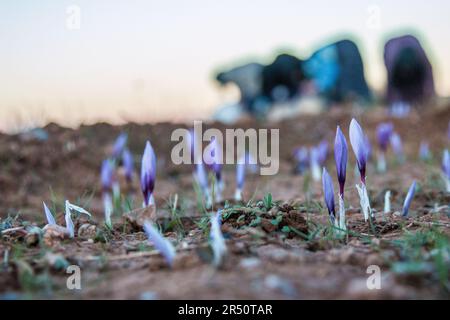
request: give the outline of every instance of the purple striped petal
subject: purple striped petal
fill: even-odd
[[[147,141],[143,156],[142,155],[141,168],[141,188],[144,198],[144,203],[147,207],[149,205],[150,197],[152,194],[155,186],[156,172],[156,157],[153,149],[149,141]]]
[[[160,253],[165,259],[169,266],[172,266],[176,253],[175,249],[171,242],[164,237],[150,222],[146,221],[144,224],[144,230],[147,236],[154,246]]]
[[[362,129],[358,122],[354,119],[352,119],[349,130],[350,140],[352,147],[354,153],[356,158],[361,177],[362,184],[365,184],[365,177],[367,158],[367,149],[365,143],[366,138]]]
[[[408,214],[411,202],[414,196],[416,187],[416,181],[414,181],[410,187],[406,197],[403,205],[402,216],[404,217],[408,216]]]
[[[334,221],[335,215],[335,208],[334,193],[334,189],[331,177],[330,176],[325,168],[323,168],[322,181],[323,186],[324,198],[329,213],[332,220],[333,221]]]
[[[344,193],[344,189],[346,178],[346,172],[348,153],[348,148],[346,140],[339,126],[338,125],[336,133],[334,150],[336,166],[337,174],[338,179],[340,187],[340,194],[343,195]]]

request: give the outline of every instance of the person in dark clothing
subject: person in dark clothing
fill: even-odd
[[[325,98],[328,103],[338,103],[350,100],[358,100],[362,102],[367,102],[371,100],[371,95],[364,74],[364,69],[362,59],[359,50],[355,43],[349,40],[342,40],[318,49],[304,64],[304,69],[307,77],[312,79],[315,88],[319,95]]]
[[[295,97],[299,94],[300,84],[305,79],[302,68],[302,61],[294,56],[287,54],[279,54],[271,64],[264,67],[262,71],[262,94],[271,102],[285,102]]]
[[[407,35],[391,39],[385,44],[384,51],[384,59],[387,72],[387,100],[391,105],[400,104],[405,104],[413,105],[421,103],[425,103],[435,96],[435,90],[432,67],[423,48],[418,39],[411,35]]]

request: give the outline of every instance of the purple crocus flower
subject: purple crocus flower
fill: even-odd
[[[295,149],[293,154],[296,161],[296,165],[295,172],[301,174],[302,174],[306,171],[309,166],[309,162],[308,149],[307,147],[301,147],[296,149]]]
[[[401,161],[403,160],[403,147],[401,139],[399,135],[395,132],[393,132],[390,138],[390,142],[395,155],[396,155],[398,160]]]
[[[236,181],[237,189],[242,190],[243,187],[245,182],[245,171],[247,163],[246,162],[246,155],[242,156],[236,165]]]
[[[322,179],[323,189],[325,202],[331,219],[334,224],[335,216],[335,210],[334,193],[334,189],[331,177],[330,176],[325,168],[323,168]]]
[[[326,140],[322,140],[317,147],[317,153],[318,161],[319,165],[323,165],[325,162],[327,158],[328,152],[328,143]]]
[[[168,265],[172,267],[176,253],[175,249],[171,242],[164,237],[153,225],[150,221],[145,221],[143,227],[146,234],[149,239],[165,259]]]
[[[209,147],[210,149],[210,153],[208,153],[206,159],[205,158],[205,163],[209,169],[211,169],[215,174],[218,181],[222,180],[221,179],[221,171],[222,167],[221,156],[221,151],[217,142],[216,138],[213,138],[210,143]]]
[[[199,162],[201,163],[196,164],[196,167],[195,176],[197,180],[197,182],[203,191],[207,190],[208,188],[208,179],[206,171],[204,167],[203,162]]]
[[[122,155],[122,161],[125,173],[125,177],[128,183],[131,183],[133,179],[134,169],[134,161],[133,157],[131,153],[128,149],[125,149]]]
[[[337,174],[338,179],[340,188],[340,194],[343,198],[344,193],[344,189],[346,177],[346,172],[348,153],[348,148],[346,140],[339,126],[338,125],[336,133],[334,150],[336,166]]]
[[[354,119],[351,120],[349,131],[350,140],[357,162],[358,168],[360,172],[361,181],[365,186],[365,176],[366,170],[367,156],[366,137],[361,127],[358,122]]]
[[[393,127],[392,123],[383,123],[379,124],[376,130],[377,130],[377,139],[380,149],[384,152],[386,152],[391,136],[393,132]]]
[[[416,187],[416,181],[413,181],[412,185],[410,187],[404,202],[402,212],[402,216],[404,217],[408,216],[408,214],[411,202],[414,196]]]
[[[112,190],[114,177],[114,167],[110,159],[106,159],[102,162],[101,171],[101,182],[102,188],[104,192],[108,192]]]
[[[419,151],[419,158],[424,161],[430,160],[431,158],[431,153],[430,151],[428,142],[424,141],[423,140],[420,144]]]
[[[112,155],[112,157],[116,159],[119,158],[125,148],[127,142],[128,136],[126,133],[121,133],[117,138],[113,146]]]
[[[447,179],[450,179],[450,158],[449,151],[446,149],[443,154],[442,167],[443,172]]]
[[[144,198],[144,205],[147,206],[151,204],[151,200],[153,192],[155,186],[156,172],[156,157],[153,149],[149,141],[147,141],[143,156],[142,155],[141,174],[141,188]]]

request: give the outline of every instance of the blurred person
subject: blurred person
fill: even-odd
[[[306,77],[311,79],[313,87],[318,95],[323,98],[328,105],[345,102],[351,100],[365,103],[371,101],[371,94],[365,79],[363,63],[359,50],[355,43],[349,40],[341,40],[322,47],[312,54],[310,58],[305,61],[304,66],[304,70]]]
[[[396,110],[401,107],[408,110],[410,105],[415,105],[429,102],[435,95],[435,90],[432,67],[426,54],[418,39],[411,35],[406,35],[401,37],[393,38],[386,42],[384,49],[384,59],[387,72],[387,101],[390,105],[392,110]]]

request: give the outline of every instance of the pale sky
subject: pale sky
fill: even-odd
[[[402,34],[402,30],[416,30],[432,60],[438,93],[442,95],[450,95],[450,18],[450,2],[433,0],[360,1],[356,0],[328,1],[274,0],[270,1],[234,0],[221,1],[199,0],[180,1],[102,0],[11,0],[0,2],[0,130],[13,129],[25,125],[41,125],[53,120],[66,125],[74,125],[105,120],[117,123],[127,120],[146,121],[171,120],[180,121],[208,117],[217,106],[237,98],[236,90],[221,90],[213,80],[214,71],[240,61],[252,60],[269,63],[275,53],[285,48],[304,58],[324,43],[350,35],[357,40],[364,59],[367,79],[371,87],[378,90],[383,89],[385,73],[382,57],[382,50],[386,36],[391,33]],[[80,9],[80,29],[71,29],[68,25],[74,15],[65,11],[73,4]]]

